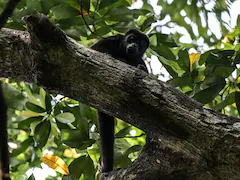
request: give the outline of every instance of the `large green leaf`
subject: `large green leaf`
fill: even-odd
[[[66,19],[72,17],[78,16],[80,13],[77,9],[73,8],[73,7],[66,4],[62,4],[57,6],[56,6],[52,8],[50,9],[52,10],[50,10],[57,19]]]
[[[174,55],[170,49],[168,47],[164,45],[160,45],[156,47],[155,46],[151,46],[151,49],[155,51],[157,54],[158,52],[158,55],[163,57],[169,60],[174,60],[176,59]]]
[[[42,10],[41,1],[39,0],[26,0],[26,4],[27,8],[29,11],[30,12],[34,11],[35,10],[41,12]]]
[[[205,82],[201,85],[199,90],[195,91],[198,92],[194,94],[193,98],[198,101],[204,104],[210,103],[219,93],[224,87],[226,83],[224,78],[220,77],[212,77],[212,78],[205,80]]]
[[[235,93],[237,92],[235,92],[228,94],[225,98],[225,99],[215,106],[212,108],[217,111],[221,110],[227,106],[228,105],[230,105],[234,103],[235,101],[236,94],[235,96]]]
[[[71,174],[74,179],[79,179],[82,174],[83,174],[84,180],[93,180],[95,177],[95,172],[94,165],[92,159],[88,156],[80,156],[80,157],[71,162],[70,166],[69,164],[69,169]]]
[[[178,53],[179,59],[177,61],[179,65],[181,68],[182,69],[186,72],[190,72],[190,62],[188,53],[186,49],[181,49],[181,51],[180,49]]]
[[[27,102],[25,105],[27,109],[31,110],[31,111],[39,113],[43,113],[47,111],[43,108],[30,102]]]
[[[64,112],[66,113],[61,113],[55,116],[55,117],[58,121],[62,123],[67,123],[65,124],[70,123],[71,123],[75,121],[75,118],[73,114],[68,112]]]
[[[79,0],[80,11],[83,10],[84,10],[89,13],[90,5],[90,0]],[[84,12],[83,13],[84,15]]]
[[[121,7],[111,8],[106,12],[106,13],[104,17],[105,19],[113,21],[121,21],[119,22],[126,21],[132,21],[134,18],[134,16],[138,16],[142,14],[142,11],[140,10],[134,9],[132,10],[124,6],[119,6]]]
[[[158,44],[163,44],[169,47],[178,47],[178,46],[172,36],[168,34],[156,33],[155,34],[157,37]]]
[[[115,137],[119,138],[123,138],[124,137],[128,134],[129,134],[129,133],[132,128],[132,126],[128,126],[122,129],[117,133],[116,132]]]
[[[4,95],[5,100],[9,108],[21,110],[25,109],[24,108],[25,103],[27,100],[20,90],[16,89],[15,87],[8,83],[4,83],[3,85],[2,83],[2,87]]]
[[[30,128],[30,124],[33,122],[38,122],[39,120],[39,122],[43,120],[44,116],[38,116],[36,117],[31,117],[21,121],[18,123],[18,128],[25,129],[29,129]]]
[[[71,129],[73,130],[64,129],[63,131],[62,129],[62,134],[61,138],[63,142],[64,143],[73,148],[77,148],[81,150],[83,150],[90,146],[94,143],[95,143],[95,140],[91,139],[90,139],[84,134],[79,130],[77,130]]]
[[[99,9],[105,8],[106,7],[118,1],[116,0],[101,0],[100,2]]]
[[[41,148],[43,148],[46,144],[48,140],[51,130],[51,126],[50,121],[46,121],[46,120],[42,122],[36,126],[34,133],[34,138],[36,142],[38,147]]]

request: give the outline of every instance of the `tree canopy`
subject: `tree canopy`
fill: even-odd
[[[157,8],[147,1],[139,2],[124,0],[117,1],[109,0],[83,0],[79,1],[75,0],[22,0],[15,10],[14,14],[4,27],[6,28],[26,31],[28,24],[21,19],[36,10],[48,16],[50,20],[60,28],[69,36],[85,46],[89,46],[99,38],[125,32],[129,29],[136,28],[147,34],[150,39],[150,47],[144,57],[151,73],[152,65],[152,58],[156,57],[163,67],[159,67],[160,74],[151,74],[155,78],[167,75],[161,74],[161,68],[165,68],[171,77],[167,83],[181,92],[214,110],[230,116],[239,117],[240,107],[240,82],[238,66],[240,59],[239,47],[240,23],[239,16],[235,27],[231,29],[229,22],[224,21],[222,17],[230,15],[230,8],[234,2],[229,0],[213,1],[195,0],[183,1],[175,0],[171,1],[157,0]],[[9,143],[11,155],[11,179],[32,179],[37,178],[36,172],[43,162],[55,169],[57,173],[51,176],[64,176],[64,179],[96,179],[100,177],[99,164],[100,153],[99,148],[99,137],[96,110],[88,105],[70,98],[72,93],[60,95],[45,89],[33,83],[23,82],[24,78],[15,79],[7,78],[2,78],[5,98],[8,104],[8,120]],[[137,158],[145,143],[146,133],[139,129],[117,118],[116,122],[115,147],[115,168],[124,168]],[[215,32],[208,27],[213,23],[209,20],[210,16],[216,17],[216,21],[219,25],[216,30],[222,33],[221,37],[217,37]],[[191,40],[187,43],[181,41],[181,37],[186,35],[177,30],[184,28]],[[33,75],[32,79],[36,78],[34,70],[36,63],[31,63],[32,69],[26,69],[28,75]],[[51,53],[51,48],[48,53],[53,56],[62,56],[66,59],[69,57],[62,55],[62,51]],[[5,0],[0,0],[0,8],[4,8]],[[4,60],[5,54],[0,48],[1,60]],[[63,84],[66,82],[57,82],[49,81],[50,84]],[[47,177],[49,173],[45,170],[41,175]],[[137,3],[142,3],[141,7],[135,8]],[[67,62],[60,68],[68,68]],[[1,77],[5,77],[4,72],[0,70]],[[195,53],[190,53],[189,48],[193,48]],[[199,46],[199,38],[202,42],[202,46]],[[203,45],[207,46],[208,50],[204,49]],[[43,68],[50,68],[46,64]],[[169,30],[168,35],[165,29]],[[17,71],[13,74],[18,75]]]

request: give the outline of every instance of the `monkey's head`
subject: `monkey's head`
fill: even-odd
[[[142,57],[144,53],[149,46],[149,40],[147,36],[139,31],[135,29],[131,29],[125,34],[123,42],[121,44],[121,49],[122,47],[127,56],[132,57]]]

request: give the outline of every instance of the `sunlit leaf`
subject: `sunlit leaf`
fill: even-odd
[[[40,116],[41,114],[31,111],[22,111],[18,114],[21,116],[27,117],[27,118]]]
[[[212,108],[217,111],[218,111],[224,108],[228,105],[230,105],[234,103],[235,101],[235,95],[236,97],[235,92],[228,94],[225,99],[215,106]]]
[[[65,112],[67,113],[61,113],[57,115],[56,114],[56,118],[59,122],[63,123],[67,123],[65,124],[70,123],[71,123],[75,121],[75,118],[73,114],[71,113]]]
[[[191,73],[193,69],[192,66],[194,63],[196,61],[200,59],[201,54],[197,53],[198,54],[193,53],[191,54],[189,54],[190,66],[190,71]]]
[[[41,107],[30,102],[27,102],[25,106],[28,107],[26,108],[34,112],[38,113],[42,113],[46,111],[46,110]]]
[[[53,154],[45,154],[41,159],[43,163],[44,163],[50,167],[51,168],[60,173],[65,175],[69,175],[69,170],[66,164],[60,157],[52,155]]]

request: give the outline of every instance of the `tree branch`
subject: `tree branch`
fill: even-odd
[[[35,12],[34,14],[23,19],[30,30],[27,32],[4,29],[0,32],[0,76],[32,82],[44,87],[50,92],[64,95],[90,105],[108,114],[119,118],[145,131],[148,136],[146,145],[138,159],[127,168],[109,173],[107,178],[120,179],[186,179],[190,178],[197,179],[210,179],[219,178],[238,179],[240,175],[240,123],[239,119],[226,116],[204,107],[199,103],[184,95],[168,85],[152,77],[141,70],[123,63],[105,54],[94,51],[83,46],[67,36],[44,16]]]

